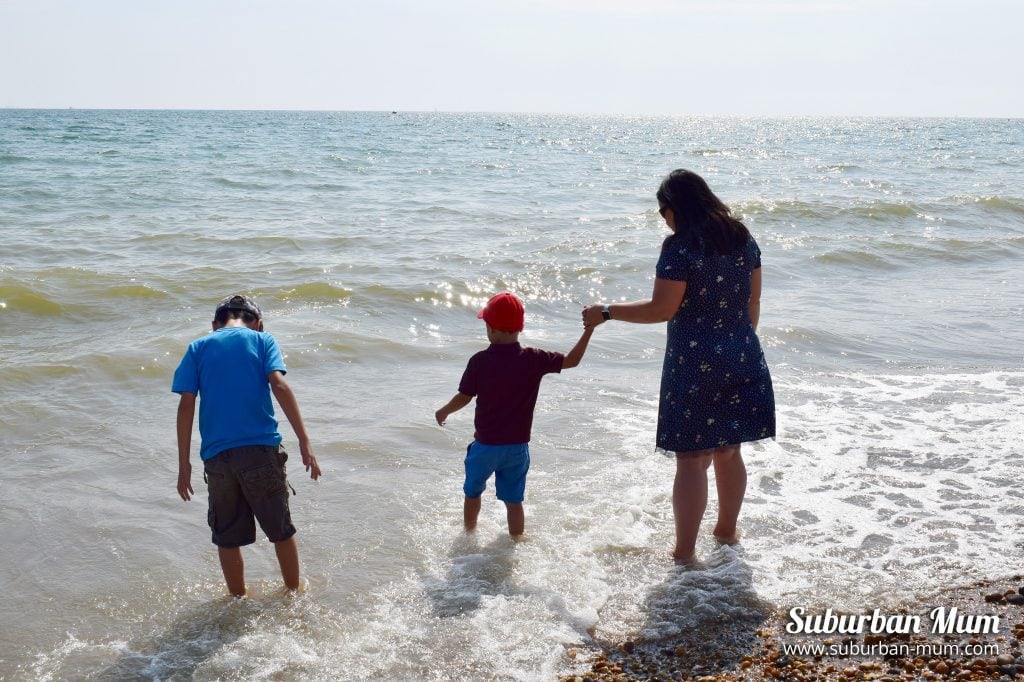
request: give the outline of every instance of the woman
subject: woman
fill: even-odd
[[[665,239],[657,266],[652,298],[645,301],[587,306],[583,311],[584,325],[596,325],[611,320],[639,323],[668,322],[668,337],[661,386],[656,446],[663,452],[676,454],[676,471],[673,493],[676,540],[673,557],[680,564],[694,564],[696,539],[707,502],[707,469],[713,462],[720,508],[713,534],[720,543],[733,544],[739,540],[736,525],[746,488],[746,471],[739,444],[775,436],[775,410],[771,379],[756,332],[761,288],[760,249],[743,223],[735,218],[698,174],[680,168],[667,175],[656,194],[662,217],[673,234]]]

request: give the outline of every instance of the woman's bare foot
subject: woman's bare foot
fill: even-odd
[[[670,554],[673,560],[676,565],[693,567],[698,564],[696,553],[692,552],[686,555],[674,551]]]
[[[720,545],[734,545],[739,543],[741,536],[738,530],[728,535],[721,535],[716,532],[713,535],[716,542]]]

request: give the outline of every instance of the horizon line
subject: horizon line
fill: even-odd
[[[408,109],[371,108],[361,109],[269,108],[234,107],[230,108],[162,107],[77,107],[0,106],[0,111],[69,111],[180,112],[267,113],[374,113],[395,115],[404,114],[469,114],[563,116],[682,118],[798,119],[805,118],[890,119],[992,119],[1023,120],[1024,115],[1007,115],[989,114],[973,115],[951,114],[885,114],[789,113],[785,114],[703,113],[571,111],[516,110]]]

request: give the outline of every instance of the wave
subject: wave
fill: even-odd
[[[128,299],[159,299],[169,296],[167,291],[146,283],[133,281],[129,278],[77,268],[54,268],[33,273],[31,278],[46,282],[52,287],[62,292],[59,296],[39,291],[28,285],[17,283],[0,286],[0,312],[22,311],[34,315],[48,316],[64,314],[69,308],[84,305],[101,307],[107,302]]]
[[[817,168],[820,172],[833,173],[843,173],[851,171],[860,170],[861,167],[855,164],[850,164],[839,163],[835,164],[830,164],[818,166]]]
[[[320,183],[310,184],[306,186],[309,189],[320,191],[352,191],[354,186],[346,184],[327,182],[322,182]]]
[[[765,199],[734,202],[731,207],[734,214],[744,219],[749,217],[770,214],[781,217],[806,218],[820,219],[834,213],[838,207],[820,202],[809,202],[793,199],[781,199],[775,200]]]
[[[856,268],[887,269],[898,267],[898,264],[870,250],[849,248],[841,248],[823,254],[812,256],[813,261],[831,265],[851,266]]]
[[[380,284],[372,284],[354,292],[357,296],[371,298],[385,303],[410,304],[419,304],[425,301],[442,301],[451,298],[445,293],[435,289],[412,286],[408,288],[404,288]]]
[[[891,218],[907,218],[942,215],[949,216],[951,211],[956,211],[967,206],[975,205],[993,212],[1018,216],[1024,213],[1024,200],[1002,196],[952,196],[934,202],[922,203],[910,201],[862,200],[844,204],[827,201],[807,201],[796,199],[761,199],[735,202],[732,207],[735,214],[747,218],[769,215],[778,219],[797,219],[831,220],[853,217],[857,219],[880,220]]]
[[[860,205],[847,208],[843,212],[849,213],[864,218],[876,220],[884,220],[890,217],[913,217],[922,213],[922,209],[910,203],[891,202],[879,201],[873,201],[865,205]]]
[[[104,295],[113,298],[163,298],[168,296],[168,292],[142,284],[131,284],[111,287],[103,291]]]
[[[27,157],[13,154],[0,154],[0,165],[5,165],[32,161],[31,157]]]
[[[55,191],[46,190],[36,186],[19,191],[19,195],[21,199],[54,199],[63,198],[61,194]]]
[[[718,157],[735,158],[739,158],[740,156],[739,152],[731,150],[726,150],[712,149],[698,149],[691,152],[694,156],[709,158]]]
[[[234,189],[247,189],[264,191],[272,189],[271,185],[249,181],[241,181],[219,176],[212,178],[212,182],[218,185]]]
[[[0,381],[7,387],[14,388],[25,385],[31,385],[34,381],[57,379],[81,374],[84,370],[78,366],[66,364],[38,364],[34,365],[11,365],[0,367]]]
[[[283,302],[312,301],[337,301],[349,298],[353,294],[350,290],[330,284],[321,282],[310,282],[288,289],[280,291],[272,295],[275,300]]]
[[[471,218],[473,214],[448,206],[434,204],[430,205],[413,206],[413,212],[430,218],[439,219],[449,218],[453,219],[464,218]]]
[[[809,257],[812,261],[824,264],[878,270],[893,269],[925,262],[940,263],[990,263],[1001,258],[1017,257],[1024,242],[1024,236],[1012,237],[1001,239],[967,240],[952,238],[926,240],[918,243],[898,242],[870,242],[863,245],[853,245],[836,248]]]
[[[149,244],[171,243],[180,241],[184,244],[208,244],[224,248],[244,247],[265,252],[281,248],[300,249],[299,243],[290,237],[274,236],[250,236],[216,237],[190,232],[174,232],[139,235],[127,241],[134,243]]]
[[[35,315],[55,316],[61,314],[64,309],[62,305],[54,300],[28,287],[20,285],[0,285],[0,313],[18,311],[25,312]]]
[[[1024,200],[1020,199],[1000,196],[967,196],[965,197],[952,197],[949,201],[965,204],[975,204],[985,208],[1017,214],[1024,214]]]

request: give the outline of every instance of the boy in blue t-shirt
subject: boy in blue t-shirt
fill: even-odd
[[[468,363],[455,396],[434,414],[437,422],[442,427],[450,414],[466,406],[476,397],[474,441],[468,446],[465,462],[464,505],[464,527],[468,531],[475,529],[487,480],[494,474],[496,495],[506,505],[509,534],[514,538],[524,534],[525,518],[523,504],[526,477],[530,462],[528,444],[540,383],[544,375],[579,366],[595,327],[586,327],[581,337],[568,354],[519,346],[518,337],[524,326],[524,308],[520,300],[509,292],[494,295],[477,317],[485,320],[490,347],[472,356]]]
[[[196,401],[199,395],[199,425],[202,442],[200,452],[209,491],[209,523],[229,592],[239,598],[246,593],[241,547],[255,542],[255,520],[274,544],[286,588],[299,589],[299,560],[289,508],[285,465],[287,454],[282,447],[270,394],[274,394],[298,439],[303,465],[315,481],[321,475],[294,394],[285,379],[286,368],[276,340],[263,330],[262,312],[251,298],[234,295],[221,301],[216,308],[212,333],[191,343],[174,374],[172,391],[181,395],[176,419],[179,460],[178,493],[187,502],[194,493],[191,482],[190,448]]]

